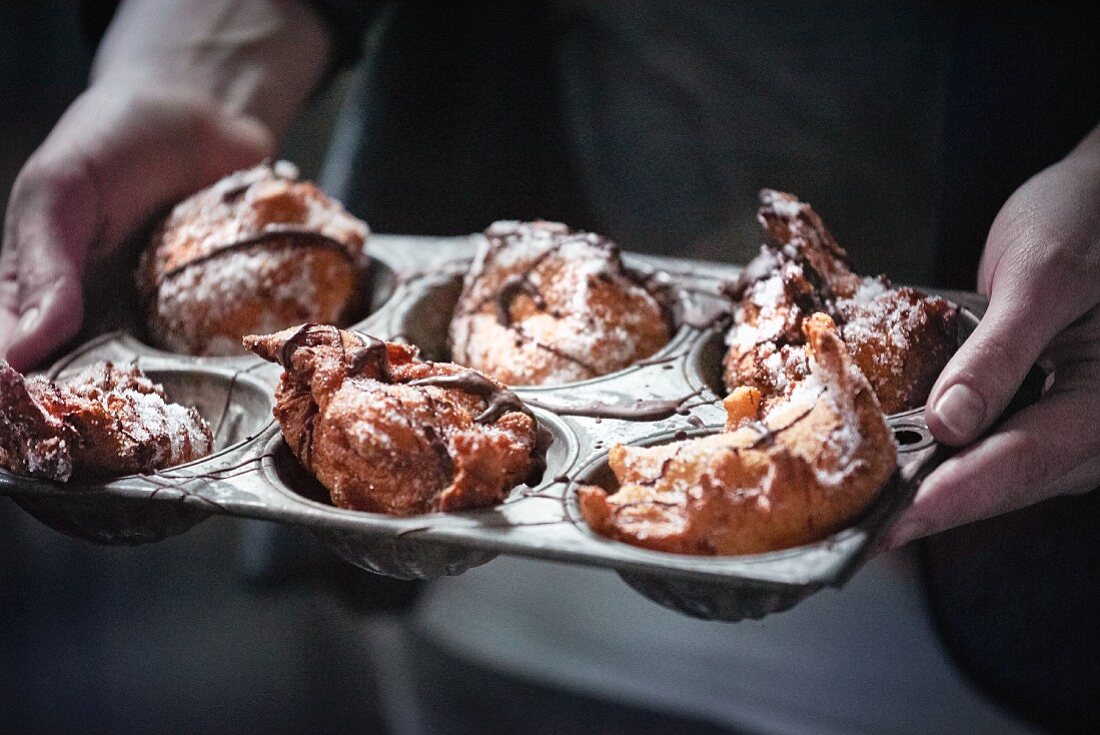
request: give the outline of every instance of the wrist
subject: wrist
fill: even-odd
[[[35,156],[48,155],[56,148],[64,155],[71,154],[73,141],[83,141],[78,145],[84,157],[115,156],[110,151],[119,146],[136,148],[132,153],[162,158],[180,148],[198,148],[187,153],[201,158],[215,154],[235,128],[244,128],[258,159],[274,154],[276,143],[274,131],[261,119],[230,107],[204,87],[179,80],[171,84],[160,82],[155,74],[142,70],[133,73],[99,77],[74,101]],[[141,150],[140,141],[151,147]]]
[[[320,20],[301,3],[293,0],[211,0],[199,4],[186,0],[128,0],[123,3],[96,53],[91,76],[93,85],[103,84],[124,89],[172,90],[204,100],[225,111],[257,118],[276,134],[283,132],[324,73],[330,51],[329,37]]]

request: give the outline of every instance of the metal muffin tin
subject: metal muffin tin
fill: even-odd
[[[333,508],[323,487],[296,462],[271,416],[273,391],[282,369],[253,357],[199,358],[166,353],[142,342],[138,326],[91,340],[50,368],[48,376],[58,378],[98,360],[137,364],[177,402],[196,406],[216,430],[214,455],[160,472],[99,482],[60,484],[18,477],[0,470],[0,490],[41,521],[64,533],[104,544],[131,545],[155,541],[183,532],[214,513],[308,526],[340,556],[363,569],[400,578],[429,578],[460,573],[502,553],[612,568],[633,588],[658,603],[696,617],[723,620],[755,618],[788,608],[823,587],[843,585],[871,554],[876,543],[911,500],[920,482],[948,453],[932,440],[920,409],[888,417],[899,444],[899,469],[871,506],[850,527],[816,543],[769,553],[730,557],[701,557],[650,551],[599,536],[589,529],[577,510],[575,487],[591,483],[612,486],[606,452],[615,443],[646,445],[721,429],[725,416],[720,401],[724,327],[691,325],[720,302],[719,287],[738,273],[736,266],[627,255],[627,264],[638,271],[664,274],[677,297],[675,336],[661,352],[638,365],[604,377],[556,387],[516,388],[517,395],[531,402],[542,427],[546,467],[540,483],[516,487],[504,504],[489,509],[403,518]],[[399,339],[418,345],[427,359],[447,359],[445,333],[478,239],[373,236],[368,248],[373,258],[370,313],[351,327],[383,339]],[[667,418],[639,421],[569,415],[587,404],[630,404],[639,400],[676,407]],[[983,302],[971,294],[944,293],[961,306],[960,340],[974,330]]]

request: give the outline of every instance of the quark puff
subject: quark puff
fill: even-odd
[[[516,396],[499,383],[472,370],[452,363],[418,362],[416,348],[326,326],[306,325],[271,335],[246,337],[247,349],[285,368],[277,392],[274,412],[287,443],[302,465],[328,489],[333,503],[342,508],[403,516],[483,507],[501,503],[515,486],[525,481],[536,469],[537,422]]]
[[[137,285],[146,305],[148,335],[160,348],[200,356],[240,354],[243,335],[276,331],[303,322],[343,324],[359,298],[368,262],[364,250],[369,228],[310,182],[299,181],[296,167],[284,161],[236,172],[178,204],[159,228],[137,271]]]
[[[136,366],[116,366],[109,362],[92,365],[73,377],[54,383],[43,377],[25,377],[0,360],[0,465],[17,474],[62,482],[151,472],[198,459],[212,452],[213,440],[210,427],[195,409],[169,402],[161,386],[152,382]]]
[[[830,317],[817,313],[803,321],[806,358],[800,377],[792,379],[789,390],[766,406],[757,387],[739,387],[724,401],[728,416],[726,432],[652,447],[613,447],[609,461],[620,486],[612,495],[597,486],[579,489],[580,510],[588,524],[601,535],[653,550],[698,555],[728,555],[764,552],[809,543],[849,525],[896,470],[896,448],[877,399],[865,376],[854,364]]]
[[[611,241],[594,233],[575,232],[561,223],[500,221],[487,228],[484,242],[467,276],[449,331],[452,358],[512,386],[551,385],[594,378],[624,368],[655,353],[670,340],[671,328],[668,311],[662,300],[623,265],[618,247]]]
[[[764,189],[758,216],[768,238],[759,256],[748,265],[731,294],[735,298],[734,323],[728,335],[729,348],[725,360],[726,386],[750,385],[760,390],[766,403],[784,398],[804,374],[805,348],[803,321],[816,311],[829,314],[838,325],[838,334],[874,389],[886,414],[920,407],[957,346],[957,308],[945,300],[908,287],[893,289],[885,276],[861,277],[851,271],[846,252],[838,245],[811,207],[788,194]]]

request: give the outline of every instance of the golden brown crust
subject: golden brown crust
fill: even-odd
[[[310,182],[298,181],[295,168],[283,161],[237,172],[179,203],[160,226],[149,249],[143,255],[137,274],[138,287],[146,302],[149,333],[160,346],[178,352],[207,355],[240,353],[244,334],[275,331],[301,322],[340,323],[353,303],[366,261],[364,249],[368,228]]]
[[[484,244],[466,279],[449,333],[454,361],[482,371],[509,385],[548,385],[592,378],[624,368],[657,352],[670,339],[670,325],[661,302],[624,269],[617,246],[608,240],[592,233],[574,232],[558,222],[497,222],[486,231]]]
[[[838,245],[818,214],[808,205],[790,194],[769,189],[760,191],[760,204],[758,218],[770,243],[782,253],[785,249],[794,252],[803,262],[816,288],[830,293],[838,298],[849,298],[859,286],[860,279],[850,269],[847,252]]]
[[[749,267],[734,293],[737,301],[723,369],[726,386],[751,385],[761,390],[766,404],[779,400],[805,374],[805,352],[801,324],[812,312],[827,312],[840,326],[839,334],[869,380],[887,414],[922,406],[934,381],[956,348],[957,308],[942,299],[911,288],[892,289],[884,276],[861,278],[850,270],[844,250],[838,246],[813,209],[788,194],[763,190],[759,218],[771,243]]]
[[[0,360],[0,464],[15,473],[64,482],[71,478],[86,479],[148,472],[195,460],[210,453],[213,443],[210,427],[196,411],[168,401],[161,386],[153,383],[136,367],[99,363],[66,380],[55,383],[41,377],[26,378]]]
[[[946,300],[928,296],[915,289],[905,287],[880,294],[867,303],[851,300],[838,303],[837,310],[843,322],[840,333],[856,363],[869,379],[886,413],[895,413],[911,409],[923,404],[943,368],[955,352],[957,340],[957,309]]]
[[[473,371],[451,363],[419,362],[414,347],[386,342],[332,327],[306,325],[271,335],[246,337],[245,344],[253,352],[285,367],[276,396],[275,416],[292,451],[329,491],[334,504],[343,508],[405,516],[437,511],[450,511],[489,506],[503,501],[513,487],[525,480],[535,466],[536,421],[504,386]]]
[[[593,529],[608,537],[655,550],[691,554],[742,554],[763,552],[813,542],[849,524],[873,498],[896,468],[896,449],[877,400],[864,375],[854,366],[829,317],[820,313],[805,321],[809,355],[809,374],[786,397],[760,416],[760,393],[751,387],[735,391],[726,402],[730,425],[727,432],[653,447],[613,447],[609,460],[620,487],[611,495],[596,486],[579,489],[581,514]]]

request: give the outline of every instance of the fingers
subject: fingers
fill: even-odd
[[[1096,418],[1100,413],[1100,384],[1091,366],[1065,368],[1066,377],[1039,402],[1008,421],[992,435],[943,463],[922,484],[913,503],[891,531],[887,544],[890,549],[917,538],[949,528],[1023,507],[1060,494],[1086,490],[1100,485],[1100,432],[1096,431]]]
[[[973,333],[959,349],[945,367],[929,395],[926,420],[930,430],[939,441],[952,445],[966,444],[974,439],[998,417],[1022,383],[1025,376],[1062,325],[1049,323],[1057,317],[1047,313],[1047,323],[1026,308],[1027,301],[1001,288],[991,302],[986,314]]]
[[[58,275],[56,279],[28,296],[27,304],[21,313],[5,350],[6,358],[15,369],[24,373],[78,333],[83,315],[83,305],[80,279],[74,272],[66,272]]]
[[[14,256],[14,250],[0,250],[0,359],[6,355],[6,348],[19,320],[18,271]]]
[[[929,428],[939,441],[956,446],[972,441],[998,418],[1021,384],[1025,376],[1054,338],[1100,301],[1100,274],[1096,254],[1090,252],[1091,241],[1086,233],[1064,233],[1050,237],[1051,223],[1025,208],[1014,215],[1001,214],[991,230],[982,282],[990,294],[989,307],[981,322],[944,369],[929,396],[926,417]],[[1005,210],[1020,209],[1018,204]]]
[[[258,121],[173,90],[170,97],[147,92],[138,95],[93,88],[74,103],[18,177],[8,208],[0,267],[0,357],[6,357],[17,369],[25,371],[77,333],[82,317],[82,278],[89,253],[114,248],[165,204],[177,201],[232,171],[255,164],[273,151],[274,140],[269,130]]]
[[[21,177],[15,188],[9,210],[15,215],[9,219],[0,269],[0,327],[3,331],[0,353],[18,370],[25,371],[78,332],[82,314],[81,281],[88,244],[95,238],[99,220],[94,190],[82,169],[71,169],[46,175],[32,170]]]

